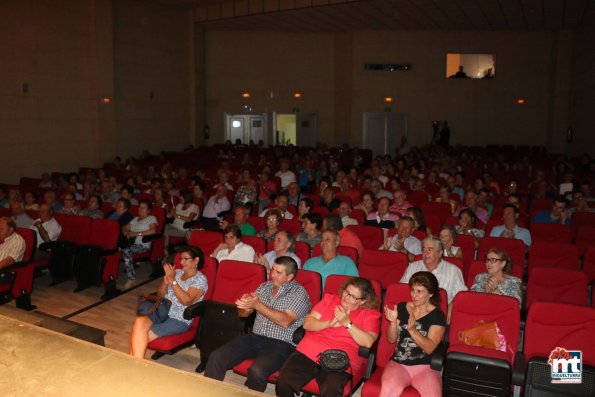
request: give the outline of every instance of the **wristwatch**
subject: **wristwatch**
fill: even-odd
[[[175,279],[172,283],[172,285],[175,285],[173,286],[178,285],[178,283]]]
[[[350,329],[352,326],[353,325],[351,321],[345,326],[345,328]]]

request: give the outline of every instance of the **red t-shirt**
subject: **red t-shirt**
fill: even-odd
[[[345,327],[335,327],[317,331],[307,331],[303,339],[297,346],[296,350],[318,363],[319,361],[318,355],[322,352],[329,349],[339,349],[344,351],[348,354],[353,371],[356,372],[366,363],[366,359],[358,355],[358,345]],[[380,314],[377,310],[361,308],[350,313],[350,318],[353,324],[359,328],[369,332],[379,333],[380,323]],[[335,294],[325,294],[324,298],[312,309],[321,314],[321,320],[330,320],[334,318],[335,307],[341,305],[341,297]]]
[[[340,245],[345,246],[352,247],[358,251],[358,255],[361,259],[362,253],[363,255],[364,248],[358,236],[351,230],[347,228],[342,228],[339,234],[340,241]]]

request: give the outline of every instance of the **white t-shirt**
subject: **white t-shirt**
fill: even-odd
[[[451,303],[457,293],[461,291],[467,291],[467,288],[463,280],[462,274],[459,268],[455,265],[441,260],[436,268],[431,272],[436,276],[440,288],[446,289],[448,302]],[[419,261],[413,262],[409,265],[400,281],[402,283],[408,283],[413,274],[419,271],[428,271],[423,261]]]
[[[129,223],[131,232],[136,233],[143,232],[149,230],[150,226],[153,224],[157,225],[157,219],[152,215],[150,215],[141,220],[139,217],[136,217]],[[142,242],[143,236],[137,236],[135,240],[135,245],[141,245],[148,248],[151,244],[150,242],[144,243]]]
[[[296,182],[296,177],[295,173],[290,170],[288,170],[284,172],[279,171],[274,175],[281,179],[281,186],[282,188],[286,188],[290,183],[295,182]]]
[[[249,245],[239,242],[230,254],[227,248],[223,249],[216,254],[216,259],[220,262],[223,260],[234,260],[248,262],[253,262],[255,253],[254,249]]]
[[[58,238],[62,230],[60,225],[55,218],[51,218],[49,221],[42,223],[43,228],[47,231],[50,241],[56,241]],[[31,228],[36,232],[37,238],[37,248],[44,242],[41,236],[37,227],[31,225]],[[38,218],[35,222],[41,221]]]
[[[192,204],[185,210],[183,210],[183,206],[180,202],[176,207],[175,212],[176,216],[172,224],[172,226],[178,230],[183,231],[185,230],[183,226],[186,221],[177,217],[178,215],[186,217],[193,213],[198,215],[199,209],[196,204]],[[196,219],[196,215],[193,219]]]

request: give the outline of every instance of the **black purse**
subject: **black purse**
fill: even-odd
[[[349,358],[346,352],[342,350],[333,349],[329,349],[324,351],[319,354],[319,362],[322,369],[326,371],[332,371],[341,372],[345,371],[349,368],[350,364]]]
[[[155,295],[148,295],[144,296],[139,296],[138,300],[137,311],[137,315],[142,316],[148,316],[152,321],[156,323],[160,323],[166,321],[169,317],[169,311],[171,307],[171,301],[163,297],[159,297]]]

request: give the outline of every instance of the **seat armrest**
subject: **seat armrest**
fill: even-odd
[[[67,246],[76,247],[77,244],[73,242],[69,241],[61,240],[57,240],[55,241],[50,241],[41,243],[37,249],[43,251],[48,252],[58,246]]]
[[[184,229],[193,229],[200,226],[201,224],[202,223],[198,220],[192,220],[194,221],[189,221],[184,223],[183,225]]]
[[[521,352],[516,352],[514,358],[512,374],[512,384],[520,386],[524,386],[525,380],[526,365],[525,364],[525,355]]]
[[[20,262],[16,262],[8,266],[6,266],[0,269],[0,273],[5,272],[9,272],[17,269],[26,267],[28,264],[27,262],[21,261]]]
[[[303,338],[305,335],[305,330],[302,325],[294,331],[292,338],[293,343],[297,345]]]
[[[430,365],[432,369],[437,371],[441,371],[443,367],[444,361],[449,345],[449,342],[441,341],[434,351],[431,356],[431,361]]]
[[[183,313],[183,317],[187,320],[190,320],[198,316],[200,316],[205,313],[204,312],[205,306],[206,301],[200,301],[189,306],[185,309]]]

